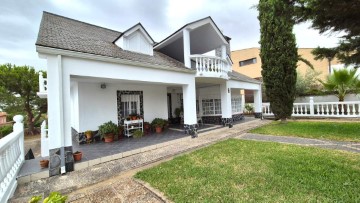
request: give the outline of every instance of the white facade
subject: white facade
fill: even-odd
[[[73,145],[72,140],[73,131],[79,133],[89,130],[97,130],[99,125],[109,121],[120,123],[122,118],[133,111],[142,115],[145,122],[150,122],[155,118],[169,119],[175,116],[173,111],[177,108],[183,108],[184,126],[196,126],[199,117],[214,117],[231,123],[234,115],[242,114],[243,97],[240,93],[241,90],[248,89],[255,91],[255,111],[261,113],[261,83],[247,79],[241,79],[231,76],[231,64],[227,58],[226,47],[229,43],[215,25],[211,18],[206,18],[189,24],[153,47],[154,42],[143,27],[139,24],[122,33],[113,43],[116,47],[110,46],[113,52],[119,49],[127,50],[127,54],[136,53],[149,55],[145,57],[155,57],[155,50],[160,55],[165,55],[177,60],[169,65],[163,65],[151,62],[157,58],[149,58],[149,62],[132,60],[124,58],[111,57],[89,53],[60,49],[37,45],[37,51],[40,57],[47,60],[47,79],[46,90],[42,89],[40,95],[48,99],[48,141],[50,150]],[[221,56],[209,57],[201,54],[207,53],[216,49],[221,49]],[[40,78],[40,83],[43,84],[44,79]]]

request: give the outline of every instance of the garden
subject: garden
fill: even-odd
[[[166,197],[175,202],[316,202],[360,202],[360,188],[356,186],[360,184],[360,154],[343,151],[268,142],[263,142],[229,139],[185,155],[180,156],[154,167],[137,173],[135,177],[147,182],[153,187],[164,193]],[[283,136],[291,136],[327,140],[360,142],[360,122],[354,121],[330,120],[292,120],[285,123],[277,121],[250,131],[252,133]]]

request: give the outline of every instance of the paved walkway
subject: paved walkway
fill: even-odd
[[[46,196],[52,191],[58,191],[69,196],[70,202],[132,202],[131,198],[138,195],[137,192],[140,191],[144,200],[138,200],[135,202],[155,202],[163,200],[152,193],[144,186],[137,182],[133,182],[123,178],[118,179],[114,178],[129,171],[163,161],[171,158],[177,155],[203,147],[225,139],[238,136],[253,128],[269,123],[270,121],[256,119],[252,121],[238,124],[231,128],[223,128],[200,134],[198,138],[193,139],[189,137],[181,142],[175,142],[170,145],[119,159],[96,165],[77,171],[72,172],[62,176],[56,176],[32,182],[19,185],[15,193],[15,197],[9,202],[26,202],[34,195],[41,195]],[[129,187],[127,194],[122,194],[121,189],[115,189]],[[113,183],[103,183],[112,180],[119,180]],[[82,189],[86,191],[74,194],[73,193]],[[137,187],[142,189],[136,190],[131,189]],[[99,184],[99,188],[94,186]]]
[[[360,143],[348,142],[334,141],[322,140],[306,138],[283,136],[263,135],[259,134],[246,133],[235,137],[237,138],[247,140],[263,141],[276,142],[289,144],[293,144],[307,146],[312,146],[330,149],[344,150],[347,151],[360,153]]]

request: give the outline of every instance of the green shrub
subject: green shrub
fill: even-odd
[[[12,132],[13,132],[13,128],[12,125],[8,125],[6,126],[0,127],[0,138],[4,137],[6,136]]]
[[[254,109],[254,107],[250,104],[245,104],[245,107],[244,107],[248,114],[249,113],[253,113]]]
[[[143,132],[141,130],[137,130],[133,132],[133,137],[136,138],[141,138],[143,136]]]
[[[154,127],[162,127],[160,128],[165,127],[163,126],[167,123],[166,122],[164,119],[159,118],[155,118],[152,122],[151,125]]]

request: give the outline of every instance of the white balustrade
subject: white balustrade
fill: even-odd
[[[24,162],[24,133],[23,120],[23,116],[18,115],[14,117],[15,124],[13,126],[13,132],[1,139],[0,140],[0,202],[6,202],[14,193],[17,186],[17,182],[16,178],[21,167]]]
[[[195,63],[195,67],[197,72],[197,76],[206,77],[217,77],[228,78],[228,72],[231,71],[231,68],[227,61],[219,57],[210,56],[198,55],[191,55],[190,57]]]
[[[41,72],[39,72],[39,92],[47,92],[47,79],[43,77],[43,73]]]
[[[49,156],[49,147],[48,142],[49,140],[48,135],[48,131],[46,123],[46,120],[44,120],[41,125],[41,156],[44,157]]]
[[[43,77],[43,73],[41,72],[39,72],[39,92],[37,92],[37,95],[41,98],[47,98],[47,79]]]
[[[351,117],[360,117],[360,101],[333,102],[313,102],[312,96],[309,103],[294,103],[293,106],[292,116],[295,117]],[[263,116],[272,116],[273,114],[270,107],[270,103],[263,103]]]

